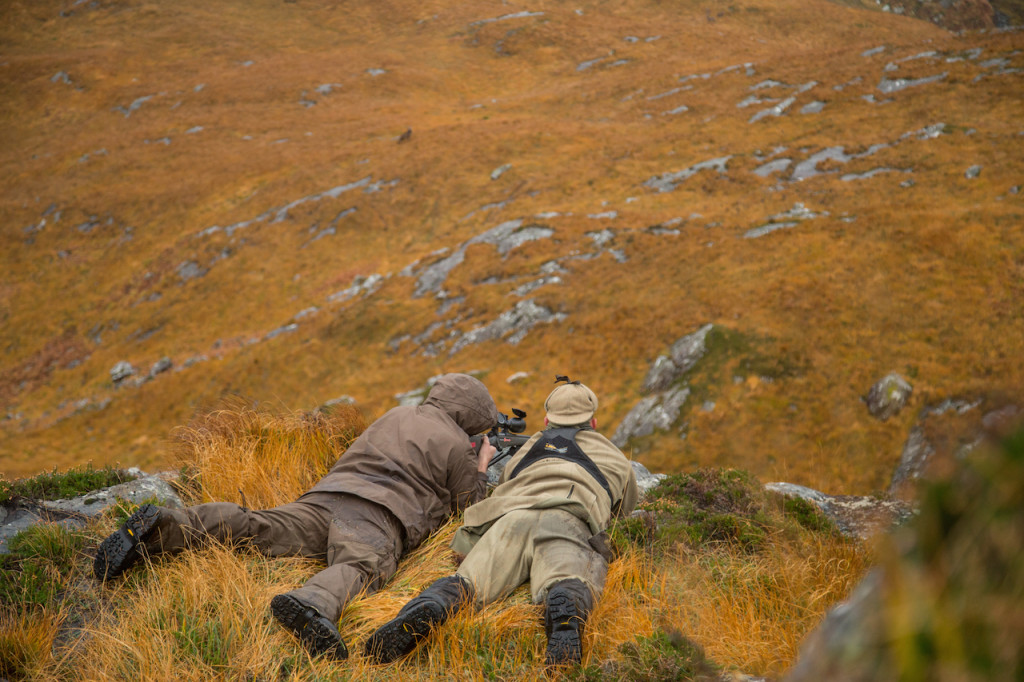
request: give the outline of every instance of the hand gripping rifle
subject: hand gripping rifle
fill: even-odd
[[[488,433],[472,437],[470,441],[478,452],[482,444],[482,440],[485,434],[491,445],[495,447],[497,451],[490,461],[488,468],[489,477],[495,483],[505,462],[509,459],[529,440],[529,436],[519,435],[526,429],[525,412],[519,409],[513,408],[512,411],[514,416],[510,419],[507,414],[499,413],[498,423]]]

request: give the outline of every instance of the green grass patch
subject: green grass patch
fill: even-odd
[[[21,609],[28,607],[49,605],[66,586],[87,542],[87,537],[81,532],[71,531],[56,523],[42,523],[33,526],[15,535],[8,543],[10,554],[0,555],[0,604]]]
[[[704,651],[700,646],[673,629],[670,633],[658,632],[648,637],[641,637],[618,648],[623,659],[606,666],[592,666],[582,669],[568,679],[591,682],[602,682],[610,680],[630,680],[638,682],[672,681],[685,682],[710,682],[720,679],[717,666],[706,658]]]
[[[129,475],[123,470],[108,466],[97,470],[90,463],[83,466],[72,468],[60,474],[55,467],[52,471],[31,478],[14,481],[0,481],[0,504],[5,504],[18,497],[47,500],[54,500],[72,498],[100,489],[134,480],[135,476]]]
[[[711,543],[724,543],[737,546],[747,551],[755,551],[763,547],[769,538],[766,530],[770,524],[765,492],[751,475],[743,471],[714,469],[703,469],[693,473],[669,476],[649,493],[643,507],[655,512],[658,524],[657,542],[666,547],[681,541],[696,548]]]

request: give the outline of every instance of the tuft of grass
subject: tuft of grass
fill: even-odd
[[[95,469],[91,462],[59,473],[55,466],[51,472],[38,475],[30,478],[13,481],[0,480],[0,504],[6,504],[16,497],[52,500],[76,497],[86,493],[133,480],[135,476],[129,474],[125,471],[108,465],[100,469]]]
[[[360,412],[352,406],[338,405],[327,411],[301,412],[282,416],[272,413],[267,407],[245,408],[237,404],[204,415],[176,431],[177,453],[187,502],[233,501],[250,508],[269,508],[292,501],[318,481],[342,455],[353,440],[365,429],[366,423]]]
[[[81,532],[70,530],[57,523],[43,523],[34,525],[12,537],[8,544],[9,554],[0,555],[0,607],[23,610],[27,608],[50,605],[58,594],[66,588],[75,572],[87,540],[86,536]]]
[[[22,611],[0,608],[0,678],[13,681],[20,680],[40,679],[41,671],[51,663],[51,648],[63,620],[63,613],[59,611],[48,611],[37,609]]]

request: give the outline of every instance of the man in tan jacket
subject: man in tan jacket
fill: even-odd
[[[545,604],[545,627],[548,640],[546,658],[549,665],[581,661],[584,623],[605,582],[608,554],[600,540],[614,514],[629,515],[639,496],[632,465],[619,449],[595,430],[596,395],[584,385],[566,380],[545,401],[547,427],[524,444],[506,466],[491,497],[468,508],[453,541],[453,550],[466,556],[455,575],[438,580],[401,609],[397,617],[377,630],[366,643],[366,653],[380,663],[393,661],[412,651],[427,633],[472,599],[480,606],[503,598],[529,579],[534,603]]]
[[[206,539],[249,543],[269,556],[297,555],[325,560],[328,566],[298,589],[273,597],[271,614],[314,654],[344,659],[349,654],[336,626],[346,603],[363,589],[373,593],[395,574],[398,561],[451,516],[486,495],[486,470],[494,448],[485,441],[477,454],[468,437],[491,429],[498,421],[497,407],[481,381],[464,374],[446,374],[436,381],[422,405],[395,407],[376,421],[351,445],[330,471],[296,502],[267,510],[249,510],[231,503],[215,502],[178,510],[144,505],[100,545],[93,567],[101,582],[120,575],[145,554],[174,551],[199,544]]]

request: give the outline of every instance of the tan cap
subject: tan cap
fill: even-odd
[[[572,425],[581,424],[590,420],[594,415],[598,406],[598,399],[592,390],[580,383],[566,383],[555,388],[549,395],[545,402],[545,409],[549,423],[564,425]]]

